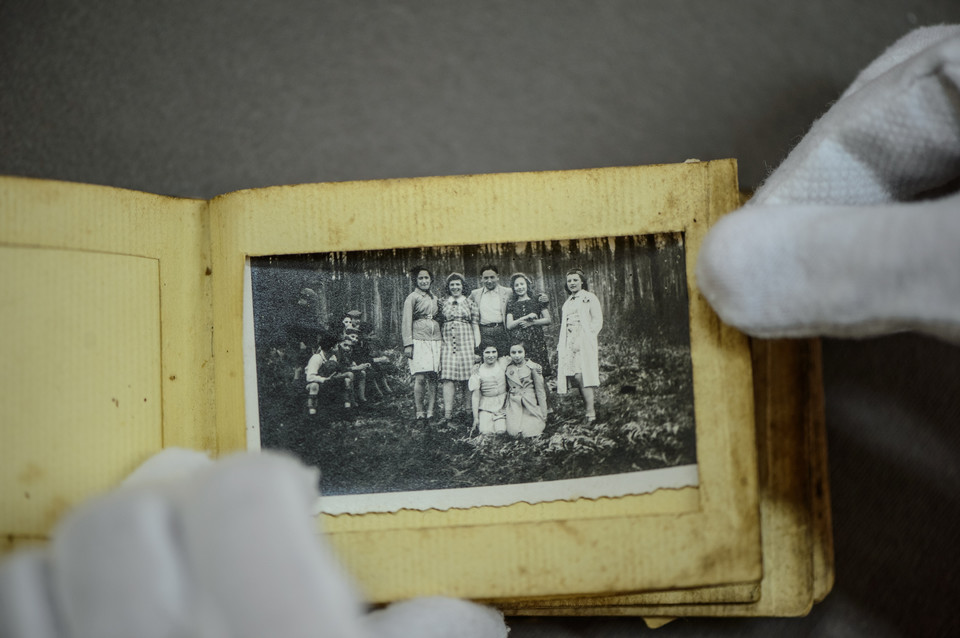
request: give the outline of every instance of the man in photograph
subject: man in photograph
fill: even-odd
[[[319,344],[304,369],[305,373],[306,389],[308,393],[307,406],[309,416],[317,416],[319,405],[319,397],[322,387],[329,388],[328,383],[337,371],[336,361],[329,358],[333,349],[337,344],[337,340],[322,332],[318,339]]]
[[[391,369],[390,360],[380,348],[379,343],[372,326],[362,321],[362,313],[358,310],[350,310],[344,314],[344,334],[346,335],[349,329],[355,330],[357,338],[354,342],[352,351],[353,359],[356,364],[368,364],[369,366],[366,370],[366,381],[371,385],[376,397],[383,397],[393,392],[387,380],[387,375]],[[350,334],[354,334],[351,330]]]
[[[327,368],[331,373],[330,380],[341,380],[344,385],[344,401],[343,406],[348,409],[355,406],[363,406],[366,402],[366,376],[370,363],[360,363],[356,361],[354,350],[359,340],[359,332],[354,328],[350,327],[345,329],[343,337],[338,345],[332,350],[327,362]]]
[[[488,264],[481,267],[480,278],[480,287],[470,293],[469,298],[475,302],[479,308],[480,314],[480,323],[481,341],[495,344],[500,352],[507,352],[509,348],[509,337],[505,326],[506,312],[506,306],[512,295],[511,288],[499,284],[499,271],[496,265]]]

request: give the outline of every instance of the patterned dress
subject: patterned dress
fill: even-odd
[[[552,370],[542,326],[535,326],[517,327],[509,331],[511,342],[523,340],[527,359],[535,362],[541,366],[544,378],[552,376]],[[547,305],[535,299],[529,298],[524,300],[513,300],[507,303],[506,312],[516,320],[531,313],[535,313],[542,318],[542,313]],[[504,355],[508,353],[500,353]]]
[[[543,377],[537,366],[528,360],[519,365],[511,363],[506,367],[505,378],[509,394],[506,404],[506,431],[510,434],[516,436],[532,437],[541,435],[545,428],[547,411],[546,394]]]
[[[441,313],[443,320],[440,365],[440,380],[465,381],[470,378],[474,363],[475,347],[473,325],[479,325],[479,309],[476,303],[464,296],[456,297],[448,297],[441,306]]]
[[[477,415],[479,434],[492,434],[504,432],[507,428],[505,420],[506,416],[504,408],[507,395],[507,385],[504,372],[504,368],[509,360],[506,356],[491,366],[481,364],[475,367],[468,383],[468,389],[472,392],[478,392]]]

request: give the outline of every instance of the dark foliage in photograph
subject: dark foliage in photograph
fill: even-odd
[[[261,446],[291,451],[308,464],[321,468],[321,492],[328,495],[438,489],[525,483],[631,472],[687,464],[696,462],[693,408],[688,352],[675,346],[654,347],[650,344],[622,343],[601,345],[602,363],[596,422],[585,424],[579,399],[547,392],[553,408],[543,435],[532,439],[497,436],[471,436],[471,419],[463,410],[450,427],[441,428],[436,421],[423,426],[414,423],[412,391],[407,375],[398,371],[391,379],[395,392],[359,410],[328,404],[324,418],[307,415],[300,386],[290,382],[290,369],[276,358],[263,376],[272,379],[271,395],[279,400],[272,425],[262,429]]]

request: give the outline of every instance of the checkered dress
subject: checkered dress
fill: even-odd
[[[455,298],[449,297],[444,301],[441,310],[443,318],[440,370],[440,378],[444,380],[465,381],[469,379],[474,366],[475,345],[472,324],[479,324],[479,309],[476,303],[465,296]]]

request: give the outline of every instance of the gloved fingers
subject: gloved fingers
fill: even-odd
[[[497,610],[463,600],[440,597],[429,597],[395,603],[384,609],[375,611],[367,616],[366,622],[369,638],[446,638],[450,636],[461,638],[505,638],[508,632],[502,614]]]
[[[177,480],[159,480],[165,473],[154,473],[138,485],[126,486],[73,511],[56,530],[49,550],[51,607],[72,636],[106,638],[113,636],[274,636],[280,638],[299,636],[362,636],[362,604],[356,590],[330,552],[315,535],[311,510],[316,494],[317,474],[290,458],[267,453],[232,457],[204,469],[192,468]]]
[[[179,481],[211,466],[214,462],[204,453],[199,451],[173,447],[164,449],[150,457],[124,479],[122,485],[127,486],[150,485],[162,485]]]
[[[876,79],[880,76],[896,66],[932,47],[960,34],[960,25],[939,25],[917,28],[902,37],[891,45],[879,56],[861,71],[844,93],[842,97],[848,96]]]
[[[64,634],[58,624],[58,617],[53,611],[53,605],[46,554],[38,550],[20,552],[0,564],[0,636],[7,638],[56,638]]]
[[[952,340],[960,340],[960,194],[941,199],[910,204],[852,207],[808,206],[750,206],[724,217],[707,236],[702,247],[696,272],[698,287],[722,319],[749,334],[760,337],[841,336],[866,336],[903,330],[917,330]]]
[[[191,600],[195,592],[189,589],[175,527],[175,516],[169,499],[157,492],[128,489],[115,491],[73,511],[56,530],[50,546],[50,554],[53,612],[60,612],[63,626],[69,628],[71,636],[97,638],[140,636],[145,638],[184,635],[190,623]]]
[[[169,497],[160,490],[135,490],[125,489],[90,502],[69,515],[58,529],[47,552],[35,551],[17,555],[3,564],[0,583],[0,636],[58,636],[68,628],[71,636],[158,636],[181,635],[190,622],[189,593],[176,540],[174,512]],[[163,451],[143,465],[128,481],[154,483],[176,474],[185,475],[188,469],[211,463],[203,454],[179,450]]]
[[[317,474],[291,459],[275,454],[234,456],[218,463],[214,471],[206,472],[191,483],[179,506],[184,554],[193,580],[199,584],[202,608],[214,612],[201,618],[199,625],[221,635],[293,637],[323,635],[331,638],[362,635],[361,615],[363,608],[359,594],[329,549],[316,537],[310,512],[317,494]]]
[[[756,194],[750,205],[805,204],[862,205],[898,201],[909,201],[926,192],[943,186],[960,176],[960,42],[960,26],[921,29],[897,43],[869,67],[835,105],[819,120]]]

